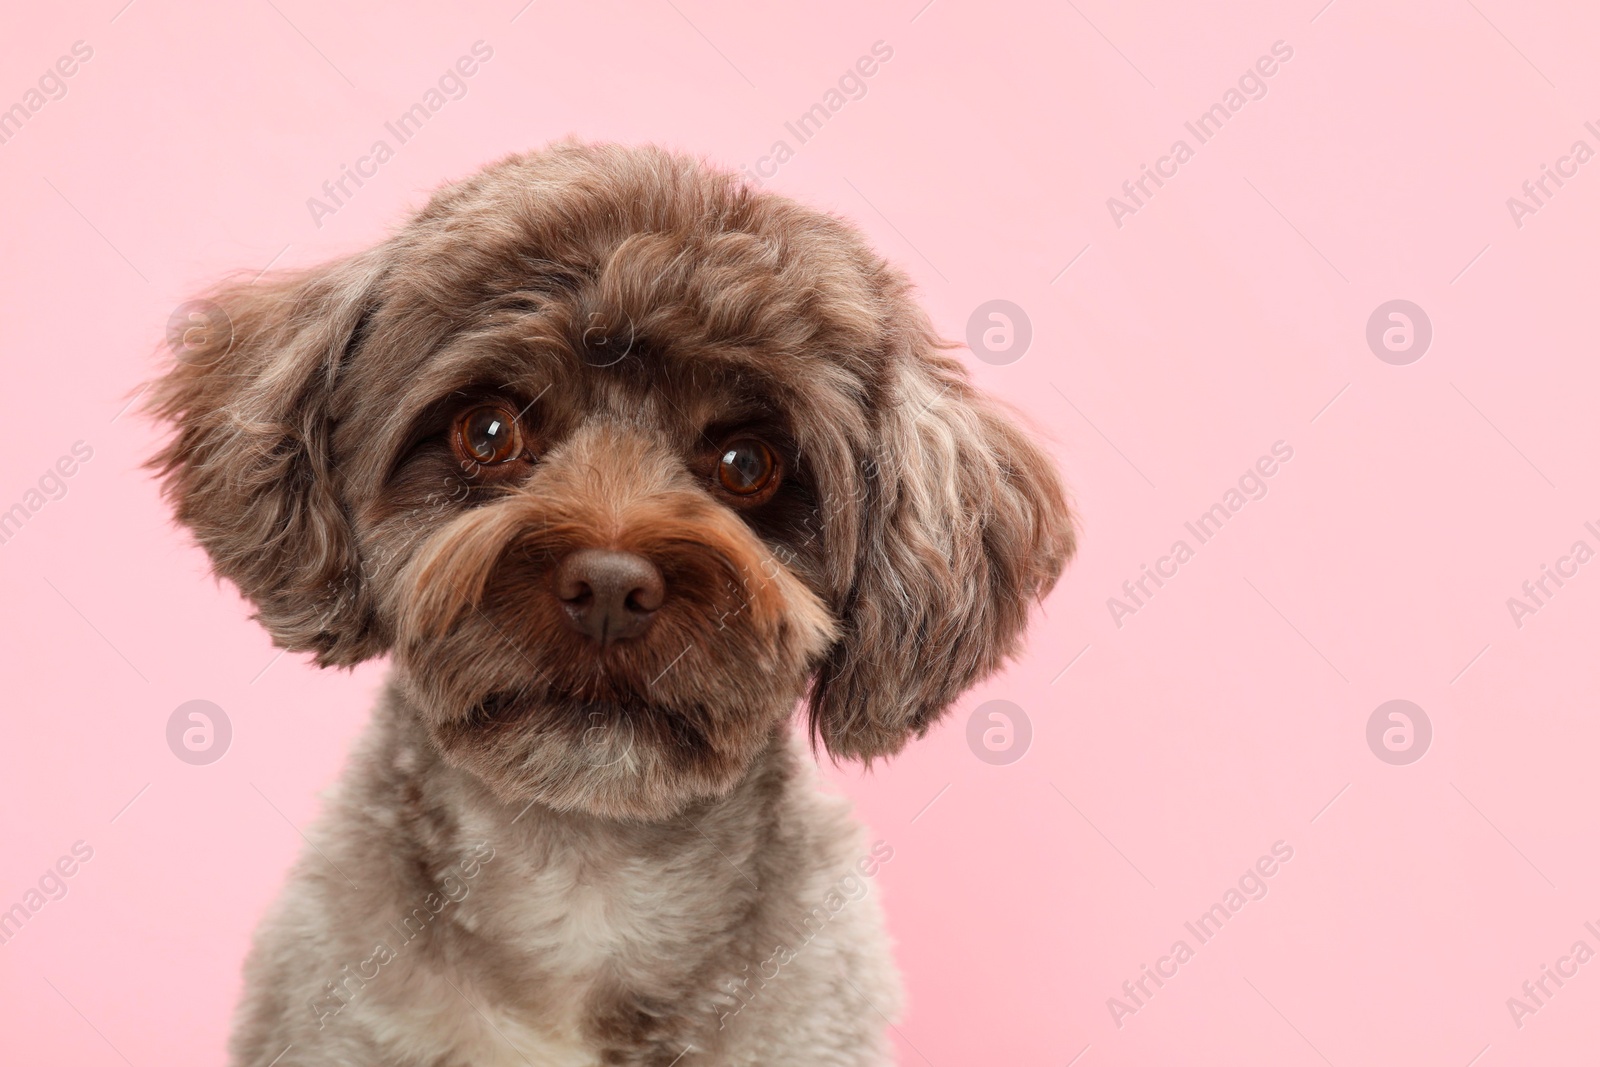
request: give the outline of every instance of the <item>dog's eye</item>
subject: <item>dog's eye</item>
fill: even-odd
[[[486,403],[467,409],[456,418],[452,438],[453,447],[463,462],[484,466],[497,465],[524,457],[523,437],[514,411],[507,405],[499,403]]]
[[[739,437],[727,441],[720,450],[717,478],[723,489],[736,496],[748,500],[770,494],[776,487],[779,477],[778,459],[771,447],[759,439],[752,437]]]

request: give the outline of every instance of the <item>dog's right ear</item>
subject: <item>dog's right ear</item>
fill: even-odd
[[[375,291],[384,271],[378,254],[369,253],[314,270],[220,288],[208,299],[184,305],[193,313],[175,323],[177,363],[155,383],[149,411],[175,428],[173,439],[147,464],[164,478],[164,494],[209,555],[216,574],[235,583],[257,609],[256,617],[282,649],[313,652],[319,665],[350,665],[382,652],[385,647],[361,573],[360,557],[342,493],[342,478],[330,453],[331,395],[376,300]]]

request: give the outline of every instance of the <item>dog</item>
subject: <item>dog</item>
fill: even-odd
[[[156,381],[151,409],[171,433],[152,463],[175,513],[280,646],[341,668],[387,654],[393,664],[374,718],[249,956],[230,1051],[238,1067],[884,1064],[901,994],[872,880],[894,848],[866,841],[842,802],[819,788],[814,755],[873,763],[927,732],[961,694],[1016,653],[1033,604],[1051,589],[1074,550],[1074,519],[1052,462],[1003,408],[974,389],[913,298],[910,284],[847,223],[668,150],[569,142],[503,160],[442,190],[381,245],[320,268],[220,286],[208,298],[214,321]]]

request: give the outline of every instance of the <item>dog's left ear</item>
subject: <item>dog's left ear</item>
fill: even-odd
[[[854,579],[843,610],[842,636],[818,671],[810,693],[811,729],[833,755],[865,760],[895,754],[912,736],[921,736],[965,690],[1000,667],[1018,647],[1032,603],[1049,592],[1075,548],[1073,521],[1052,462],[996,405],[971,387],[959,362],[944,354],[925,317],[912,313],[891,374],[890,393],[880,404],[872,451],[862,458],[857,494],[863,510],[855,543]]]

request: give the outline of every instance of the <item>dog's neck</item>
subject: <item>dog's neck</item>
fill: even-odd
[[[635,871],[682,866],[686,857],[699,857],[701,891],[710,883],[729,881],[733,899],[781,881],[777,872],[764,869],[771,850],[760,849],[797,794],[797,778],[809,784],[815,773],[787,724],[778,725],[744,775],[723,795],[696,800],[657,820],[609,817],[585,811],[559,810],[537,800],[502,799],[469,771],[450,765],[430,740],[421,715],[403,686],[391,682],[358,761],[364,766],[346,785],[366,794],[355,799],[365,808],[395,812],[393,846],[416,857],[420,869],[446,869],[453,854],[485,842],[499,859],[511,858],[528,875],[555,866],[575,865],[586,872]]]

